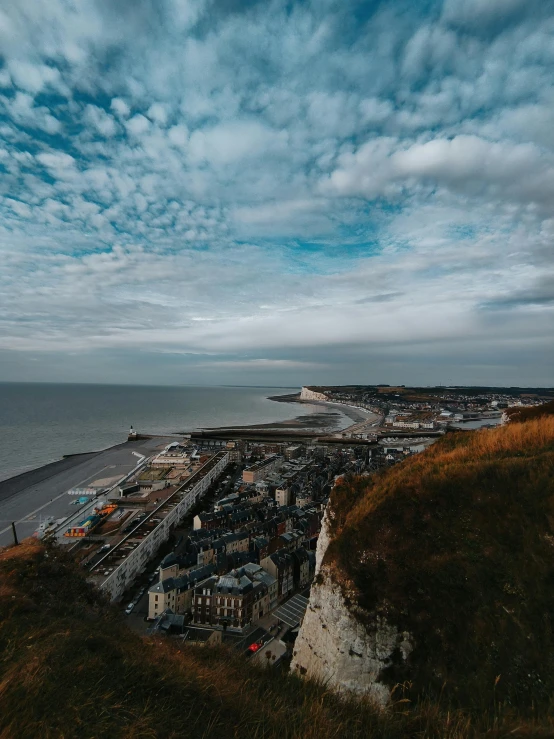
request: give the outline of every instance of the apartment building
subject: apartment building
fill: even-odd
[[[291,554],[284,549],[280,549],[270,555],[260,562],[261,567],[276,579],[278,584],[278,599],[282,600],[290,594],[294,587],[294,569],[293,560]]]
[[[243,482],[252,484],[257,482],[269,474],[278,470],[281,466],[283,462],[283,457],[274,454],[273,456],[256,463],[243,471],[243,475],[242,476]]]
[[[155,619],[169,607],[175,614],[183,614],[191,610],[192,606],[194,588],[199,583],[213,575],[216,569],[212,564],[205,567],[199,568],[179,577],[169,577],[160,581],[149,588],[148,619]]]
[[[219,577],[213,576],[194,589],[192,609],[194,623],[201,625],[207,625],[237,630],[241,630],[252,621],[253,606],[255,590],[257,594],[261,593],[262,583],[256,583],[260,587],[255,588],[252,580],[240,572],[233,571],[232,573]]]

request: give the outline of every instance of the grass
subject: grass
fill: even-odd
[[[335,490],[332,497],[334,539],[324,560],[369,629],[379,613],[412,635],[416,645],[407,663],[395,658],[380,678],[390,685],[410,681],[409,698],[427,697],[484,713],[513,709],[521,715],[549,715],[554,693],[554,644],[552,628],[554,613],[554,416],[545,417],[492,430],[449,434],[432,447],[374,478],[347,478]]]
[[[5,739],[68,739],[73,737],[123,739],[167,738],[218,739],[237,737],[263,739],[401,739],[453,739],[491,737],[553,736],[551,724],[527,722],[523,727],[515,718],[482,717],[461,711],[449,711],[428,700],[412,706],[400,688],[391,707],[383,712],[366,700],[340,698],[322,685],[254,665],[224,648],[197,648],[162,639],[142,638],[128,629],[119,612],[82,578],[80,571],[61,551],[27,540],[21,546],[0,551],[0,738]]]
[[[554,400],[537,406],[523,407],[515,406],[506,410],[506,413],[511,423],[520,423],[550,415],[554,415]]]

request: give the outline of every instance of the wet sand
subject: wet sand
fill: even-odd
[[[316,412],[305,415],[300,415],[285,421],[227,427],[203,427],[208,431],[243,431],[254,430],[274,431],[300,430],[331,433],[341,431],[355,424],[378,417],[371,412],[338,403],[312,400],[300,400],[300,393],[286,395],[274,396],[267,398],[276,402],[293,403],[312,406],[321,406],[321,412]]]

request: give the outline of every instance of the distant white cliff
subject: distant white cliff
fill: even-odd
[[[319,400],[324,401],[328,400],[327,396],[323,393],[318,392],[314,391],[307,387],[302,387],[300,395],[300,400]]]

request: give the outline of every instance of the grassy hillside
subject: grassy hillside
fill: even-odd
[[[401,739],[465,739],[484,736],[497,739],[552,735],[548,722],[522,724],[515,716],[499,718],[448,710],[429,702],[412,706],[401,699],[385,712],[376,711],[368,701],[342,700],[318,684],[259,668],[223,649],[185,647],[171,640],[142,639],[127,628],[120,614],[84,581],[79,571],[61,553],[29,540],[17,548],[0,551],[0,738],[5,739],[139,738],[242,739]]]
[[[409,696],[426,695],[479,711],[493,710],[500,704],[521,712],[549,714],[554,693],[554,416],[545,417],[492,430],[449,434],[432,447],[369,481],[362,478],[345,480],[332,494],[335,539],[325,558],[348,598],[358,607],[359,618],[369,624],[377,613],[414,635],[416,645],[405,667],[395,659],[381,677],[391,685],[410,681]]]

